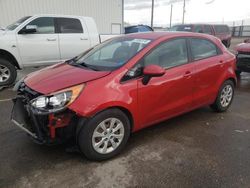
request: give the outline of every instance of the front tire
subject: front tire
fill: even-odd
[[[3,59],[0,58],[0,86],[9,86],[13,84],[14,84],[15,81],[17,76],[17,72],[15,67],[12,63],[7,60]]]
[[[99,113],[88,121],[83,126],[79,133],[78,138],[78,144],[81,152],[85,155],[87,159],[96,161],[100,161],[109,159],[119,154],[126,144],[130,135],[130,122],[128,118],[121,110],[117,109],[109,109]]]
[[[234,85],[233,81],[230,80],[226,80],[222,85],[220,89],[217,97],[215,102],[211,106],[212,109],[217,112],[225,112],[230,106],[233,100],[234,94]]]

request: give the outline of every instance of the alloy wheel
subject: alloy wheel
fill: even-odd
[[[221,105],[222,107],[226,107],[230,104],[233,97],[233,89],[231,85],[226,85],[223,89],[221,93],[220,99]]]
[[[118,148],[118,147],[121,143],[124,137],[124,126],[122,122],[119,119],[115,118],[108,118],[100,123],[96,128],[93,133],[92,138],[92,145],[95,151],[101,154],[107,154],[112,152]]]
[[[0,84],[2,82],[6,82],[10,77],[10,72],[9,68],[3,65],[0,65]]]

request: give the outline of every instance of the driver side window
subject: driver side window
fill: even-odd
[[[29,25],[35,26],[37,27],[37,31],[33,34],[51,34],[55,33],[55,29],[54,18],[50,17],[40,17],[42,18],[37,18],[29,23],[25,27],[28,25],[31,26]]]
[[[186,43],[186,39],[176,39],[169,41],[165,42],[156,48],[149,54],[143,59],[144,63],[144,67],[145,66],[152,64],[158,65],[162,67],[167,69],[178,66],[184,64],[188,63],[188,56]]]

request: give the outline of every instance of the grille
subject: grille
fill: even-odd
[[[23,108],[26,108],[29,115],[30,126],[32,127],[32,130],[34,130],[34,122],[31,122],[31,116],[30,116],[32,112],[31,110],[28,110],[28,103],[35,98],[36,98],[42,95],[42,94],[35,91],[30,88],[23,82],[20,86],[18,90],[18,95],[22,97],[23,99],[22,101],[24,106],[26,106]],[[36,120],[39,126],[38,128],[40,132],[41,132],[43,137],[46,137],[46,135],[49,135],[49,131],[47,126],[48,124],[48,116],[46,115],[35,115]],[[36,134],[38,133],[35,130]]]
[[[33,99],[39,97],[37,96],[43,95],[35,91],[30,88],[23,82],[23,84],[22,82],[18,90],[18,95],[19,95],[23,96],[26,100],[27,103]]]

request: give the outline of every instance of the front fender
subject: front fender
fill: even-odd
[[[120,83],[120,76],[115,77],[111,74],[107,76],[97,80],[92,81],[87,83],[84,89],[81,94],[68,108],[83,117],[91,118],[91,117],[95,116],[98,112],[103,111],[109,108],[119,108],[124,109],[130,113],[133,118],[134,126],[135,130],[139,125],[139,121],[137,113],[137,80],[130,81],[124,84]],[[125,73],[120,73],[123,74]]]

